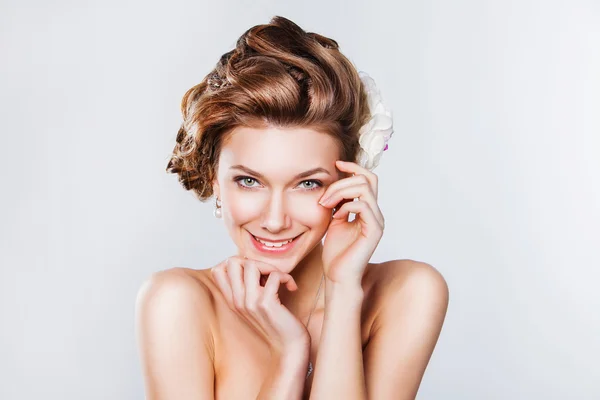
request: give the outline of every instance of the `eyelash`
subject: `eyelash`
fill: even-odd
[[[245,186],[240,184],[240,181],[247,179],[250,179],[256,182],[258,182],[256,179],[248,176],[239,176],[234,178],[234,180],[237,184],[238,186],[239,187],[245,190],[251,190],[255,188],[253,187]],[[305,189],[308,191],[316,190],[322,187],[323,187],[323,183],[321,181],[312,179],[314,180],[305,180],[299,183],[301,184],[307,182],[312,182],[316,184],[316,186],[309,188]]]

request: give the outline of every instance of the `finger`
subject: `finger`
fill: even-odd
[[[261,273],[260,272],[252,260],[245,260],[244,265],[244,281],[246,289],[246,307],[249,308],[253,307],[259,299],[261,287],[260,286]]]
[[[335,192],[343,188],[355,185],[364,184],[371,186],[367,178],[363,175],[357,175],[342,179],[341,179],[329,185],[318,202],[322,204],[332,197],[330,196]]]
[[[274,310],[273,307],[273,301],[276,301],[276,303],[281,304],[279,299],[278,294],[280,283],[279,277],[280,273],[276,272],[272,272],[269,276],[265,285],[262,298],[260,300],[260,305],[262,310],[267,314],[268,318],[272,318]]]
[[[374,214],[372,209],[366,202],[359,200],[356,201],[350,202],[343,205],[340,209],[334,216],[335,219],[340,219],[347,218],[349,213],[351,212],[356,214],[364,230],[363,233],[366,237],[372,234],[382,235],[384,228],[384,222],[380,223]]]
[[[370,189],[370,185],[366,184],[353,185],[339,190],[332,194],[328,203],[329,204],[335,204],[346,199],[352,199],[356,198],[368,204],[372,210],[374,215],[381,225],[383,225],[384,218],[382,214],[376,199]],[[343,204],[338,207],[340,210]],[[334,214],[337,215],[338,211]]]
[[[243,264],[247,261],[252,261],[254,266],[258,269],[261,275],[268,275],[270,272],[275,271],[279,271],[279,269],[275,266],[271,264],[261,261],[245,257],[233,256],[233,258],[239,259],[242,264]]]
[[[378,195],[378,176],[373,172],[363,167],[356,163],[339,160],[336,160],[336,167],[342,171],[351,172],[356,174],[360,174],[365,176],[369,182],[372,188],[372,189],[376,199]]]
[[[327,199],[322,200],[321,204],[326,207],[331,207],[335,205],[341,201],[345,199],[353,200],[355,198],[360,198],[363,200],[369,200],[373,203],[376,203],[376,201],[368,183],[364,182],[360,182],[355,184],[332,191]]]
[[[290,291],[294,291],[298,289],[297,285],[294,279],[288,274],[282,273],[278,268],[271,264],[262,261],[251,259],[245,259],[245,261],[251,261],[255,267],[259,270],[260,274],[263,275],[270,276],[271,273],[276,272],[280,273],[288,276],[285,280],[286,286]]]
[[[296,290],[297,286],[292,276],[291,275],[275,271],[271,273],[268,278],[264,289],[263,294],[264,298],[269,299],[274,297],[278,298],[278,294],[279,288],[281,283],[284,283],[289,290]]]
[[[264,328],[265,324],[264,319],[259,311],[258,304],[262,288],[260,286],[260,280],[261,276],[260,272],[253,261],[248,259],[244,259],[242,266],[244,278],[245,292],[245,300],[244,307],[245,311],[244,316],[247,320],[252,321],[251,325],[260,335],[268,336],[268,332]]]
[[[289,274],[285,274],[274,270],[268,277],[261,297],[258,302],[259,313],[259,317],[263,322],[263,326],[269,330],[274,330],[273,335],[278,338],[280,334],[274,326],[283,322],[285,318],[293,317],[290,312],[281,302],[278,294],[281,285],[280,284],[293,279]]]
[[[226,261],[224,261],[217,266],[212,268],[211,271],[216,284],[219,289],[227,302],[232,309],[233,305],[232,291],[226,271],[225,272]]]
[[[233,305],[234,305],[236,310],[243,311],[245,307],[245,291],[246,291],[243,278],[243,268],[241,263],[238,259],[229,258],[226,267],[226,271],[231,285]]]
[[[346,203],[354,201],[354,199],[343,199],[333,208],[333,212],[332,216],[336,214],[339,209]]]
[[[252,261],[254,266],[259,270],[259,282],[262,287],[269,273],[273,271],[280,271],[277,267],[271,264],[256,260],[243,256],[234,255],[228,258],[233,259],[238,261],[243,267],[248,260]]]

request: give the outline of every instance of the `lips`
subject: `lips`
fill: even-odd
[[[291,250],[295,245],[298,239],[302,234],[299,235],[292,239],[292,241],[284,245],[277,247],[270,247],[265,245],[257,240],[256,240],[255,236],[249,233],[251,242],[257,250],[264,253],[273,254],[278,254],[287,252]],[[282,240],[278,240],[274,243],[284,241]],[[264,240],[259,237],[258,239]],[[265,239],[265,241],[270,241]]]

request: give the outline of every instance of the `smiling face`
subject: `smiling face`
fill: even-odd
[[[287,274],[322,241],[331,220],[331,209],[321,206],[318,202],[327,187],[340,178],[334,162],[339,158],[339,147],[331,136],[309,128],[253,128],[244,126],[236,128],[229,135],[220,152],[217,176],[213,185],[215,195],[221,200],[223,220],[231,237],[238,248],[239,255],[271,264]],[[275,243],[260,243],[254,237]],[[277,243],[293,238],[292,242],[287,244]]]

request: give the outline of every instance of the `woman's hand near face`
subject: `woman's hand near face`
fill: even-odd
[[[297,357],[298,353],[306,352],[306,360],[308,360],[308,353],[310,346],[310,335],[305,327],[280,301],[278,294],[281,283],[291,292],[299,289],[291,275],[283,273],[270,264],[237,256],[232,256],[222,262],[211,270],[216,283],[232,310],[247,322],[269,345],[273,354],[285,358],[289,353]],[[261,283],[261,275],[269,275],[263,287]]]
[[[323,206],[327,208],[338,207],[329,226],[325,240],[322,256],[323,268],[328,281],[342,284],[347,283],[359,286],[367,265],[375,250],[383,234],[385,222],[377,201],[378,187],[378,176],[353,162],[345,162],[340,160],[336,162],[336,167],[343,172],[353,175],[335,182],[326,189],[319,202]],[[356,216],[353,221],[348,221],[348,215],[355,212]]]

